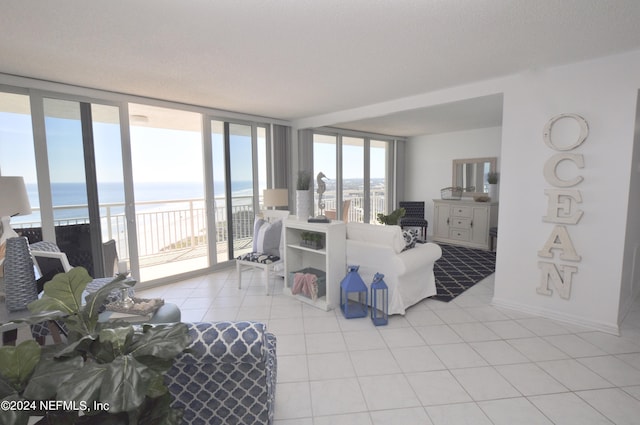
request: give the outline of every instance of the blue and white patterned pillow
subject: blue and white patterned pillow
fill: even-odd
[[[270,264],[280,260],[279,256],[255,252],[239,255],[237,258],[239,260],[265,264]]]
[[[403,230],[403,235],[405,242],[405,248],[402,250],[404,251],[415,247],[416,242],[418,238],[418,230],[414,229],[410,229],[406,230]]]

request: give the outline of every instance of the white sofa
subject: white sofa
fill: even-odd
[[[347,265],[358,265],[360,275],[365,283],[369,287],[376,272],[384,274],[384,280],[389,288],[389,314],[405,314],[407,308],[430,296],[436,295],[435,277],[433,272],[434,262],[442,256],[442,249],[435,243],[417,243],[415,247],[405,250],[405,242],[401,228],[397,226],[387,226],[359,223],[346,223],[346,259]]]

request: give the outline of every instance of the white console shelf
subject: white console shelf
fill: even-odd
[[[340,221],[333,221],[329,223],[310,223],[302,220],[298,220],[294,217],[289,217],[284,222],[285,230],[284,234],[285,240],[285,276],[284,294],[292,296],[303,302],[327,311],[339,307],[340,289],[340,283],[346,274],[346,228],[344,223]],[[293,283],[290,273],[310,267],[326,272],[326,296],[319,297],[315,300],[299,294],[293,295],[291,291]],[[325,246],[321,249],[314,249],[300,246],[302,232],[314,232],[324,234]]]

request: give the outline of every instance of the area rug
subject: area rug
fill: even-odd
[[[442,249],[442,257],[434,263],[434,272],[436,283],[437,295],[430,298],[441,301],[448,302],[458,296],[481,280],[495,272],[495,252],[452,245],[443,244],[439,244]]]

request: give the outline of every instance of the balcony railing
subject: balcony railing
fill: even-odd
[[[137,202],[135,215],[138,245],[138,255],[142,266],[163,262],[160,257],[173,257],[180,251],[197,250],[202,256],[206,256],[207,238],[207,226],[206,211],[203,199],[185,199],[181,200]],[[128,245],[128,231],[123,202],[100,205],[102,236],[103,240],[115,239],[120,259],[126,259],[130,257]],[[250,197],[234,197],[232,201],[232,216],[235,254],[250,248],[253,235],[254,213]],[[229,236],[226,207],[222,198],[215,200],[215,221],[216,251],[221,259],[227,251]],[[71,218],[55,219],[55,226],[89,223],[89,219],[85,217],[87,205],[54,206],[54,216],[67,216]],[[348,217],[349,221],[363,222],[363,197],[356,194],[348,194],[351,201]],[[375,217],[378,212],[384,211],[384,193],[377,193],[371,196],[371,221],[375,223]],[[40,222],[29,222],[21,221],[17,227],[29,227],[40,226]],[[326,209],[335,209],[335,198],[329,197],[326,201]],[[34,213],[40,212],[38,208],[33,208]]]

